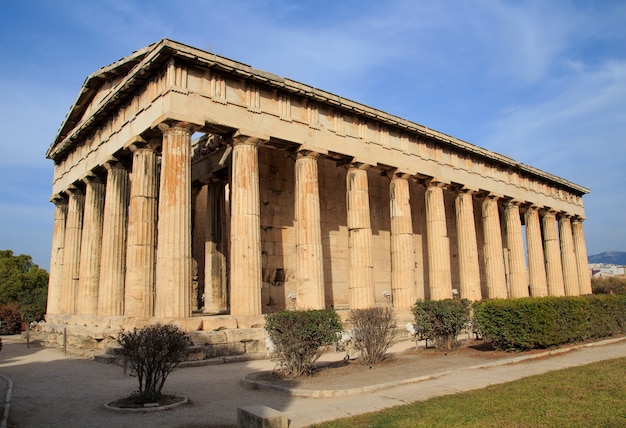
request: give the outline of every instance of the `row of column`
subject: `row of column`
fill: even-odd
[[[163,134],[160,185],[157,192],[157,154],[153,146],[144,142],[133,145],[132,182],[124,165],[114,161],[107,163],[106,184],[93,175],[84,179],[84,191],[75,186],[68,190],[68,199],[56,198],[48,314],[118,315],[169,318],[191,317],[191,197],[191,126],[185,123],[163,124],[158,127]],[[469,299],[517,297],[532,296],[586,294],[591,292],[581,220],[560,214],[557,227],[556,212],[548,211],[540,219],[538,207],[527,208],[525,216],[528,270],[526,264],[519,202],[507,201],[504,213],[505,232],[503,237],[497,197],[488,194],[482,202],[483,268],[487,296],[481,293],[481,275],[472,190],[458,190],[455,202],[460,289],[460,296]],[[236,135],[233,141],[230,193],[230,312],[234,315],[260,314],[262,277],[258,151],[259,139]],[[297,265],[297,306],[303,308],[323,308],[325,303],[317,153],[303,151],[298,153],[295,163],[295,222]],[[346,174],[350,272],[349,276],[350,308],[374,307],[372,244],[367,165],[351,163]],[[395,307],[408,307],[424,294],[416,288],[415,254],[408,176],[394,173],[390,181],[391,257],[392,297]],[[452,298],[451,260],[444,199],[445,183],[427,180],[425,196],[429,294],[431,299]],[[204,291],[215,306],[225,293],[222,287]],[[211,287],[212,271],[205,287]]]
[[[491,195],[484,197],[482,205],[483,263],[487,294],[483,296],[481,288],[481,274],[474,211],[473,191],[458,190],[455,202],[459,261],[460,296],[468,299],[497,298],[556,295],[591,294],[590,278],[587,271],[586,252],[581,220],[575,219],[573,231],[569,216],[561,215],[558,221],[559,235],[557,235],[555,211],[548,211],[542,216],[543,232],[539,225],[539,211],[533,207],[527,209],[526,217],[530,275],[527,268],[519,201],[506,201],[503,237],[498,197]],[[260,290],[261,284],[258,176],[258,140],[242,139],[234,144],[232,177],[231,258],[231,313],[261,313]],[[317,163],[318,155],[305,151],[298,153],[295,164],[295,218],[297,265],[297,306],[301,308],[324,308],[323,264]],[[349,305],[354,309],[375,306],[375,295],[373,283],[372,232],[370,216],[367,164],[350,164],[346,176],[347,223],[349,248]],[[394,173],[390,181],[391,256],[392,296],[395,307],[409,307],[423,294],[416,286],[415,256],[408,176]],[[444,193],[447,184],[429,180],[425,193],[429,291],[431,299],[452,298],[452,286],[449,238],[447,232]]]
[[[158,189],[157,154],[154,145],[139,142],[130,147],[133,153],[131,183],[128,171],[119,161],[113,160],[105,164],[106,172],[106,184],[94,175],[83,179],[84,190],[74,185],[67,192],[67,198],[55,197],[55,218],[48,304],[48,314],[65,314],[151,317],[191,317],[191,186],[191,125],[179,123],[172,126],[165,124],[158,126],[163,133],[160,189]],[[155,248],[158,229],[158,256]]]

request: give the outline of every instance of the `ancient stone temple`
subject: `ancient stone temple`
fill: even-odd
[[[47,318],[47,324],[113,330],[160,320],[177,323],[187,331],[234,330],[261,325],[263,313],[286,308],[327,308],[344,309],[391,305],[402,313],[418,299],[466,298],[471,299],[591,294],[582,222],[585,216],[582,197],[589,189],[426,127],[320,90],[177,42],[162,40],[88,76],[46,156],[55,162],[52,194],[55,210]]]

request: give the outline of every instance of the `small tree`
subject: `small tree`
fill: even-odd
[[[377,307],[375,308],[359,309],[355,309],[350,312],[349,321],[353,323],[354,328],[350,332],[353,338],[354,344],[354,348],[360,351],[360,359],[363,364],[373,364],[378,363],[384,360],[386,352],[391,345],[394,337],[396,324],[395,315],[394,311],[386,306],[385,308]]]
[[[22,322],[20,309],[18,303],[12,302],[14,303],[0,304],[0,334],[16,334],[20,333],[21,329],[21,324]]]
[[[117,340],[122,347],[121,354],[131,365],[136,372],[139,384],[139,390],[131,396],[137,404],[155,402],[162,396],[161,392],[166,379],[173,370],[187,356],[191,343],[190,339],[175,326],[155,324],[139,330],[135,329],[131,332],[121,332]]]
[[[275,348],[275,352],[280,364],[288,376],[295,377],[305,374],[311,374],[315,369],[315,363],[321,354],[320,347],[332,344],[336,338],[336,333],[342,330],[340,318],[334,310],[305,310],[303,311],[284,311],[266,314],[265,328]]]
[[[468,325],[470,318],[470,304],[469,300],[465,299],[458,300],[454,299],[447,299],[436,301],[418,301],[412,308],[413,313],[416,321],[416,328],[419,335],[425,339],[433,341],[438,350],[448,351],[454,348],[458,334]]]

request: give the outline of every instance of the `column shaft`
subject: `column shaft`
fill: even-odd
[[[124,310],[125,316],[138,317],[149,317],[154,315],[154,288],[156,252],[157,188],[157,156],[153,148],[133,146],[133,159],[128,220]]]
[[[523,235],[519,207],[518,203],[512,201],[507,204],[505,211],[506,237],[509,259],[509,277],[510,281],[509,288],[511,298],[529,297],[528,279],[523,240]]]
[[[529,274],[530,292],[533,297],[539,297],[548,296],[548,291],[545,264],[544,253],[541,234],[541,229],[538,210],[534,207],[530,207],[526,212],[525,216]]]
[[[120,316],[124,314],[124,290],[126,247],[127,216],[129,183],[128,172],[119,162],[112,162],[105,165],[107,169],[107,177],[104,208],[103,223],[100,282],[98,297],[98,314],[104,316]]]
[[[104,185],[97,177],[91,177],[84,180],[86,187],[82,237],[79,275],[80,279],[76,309],[77,314],[90,315],[96,315],[97,311],[102,240],[103,213],[104,199]]]
[[[549,210],[543,217],[543,233],[546,264],[546,272],[549,296],[561,296],[565,295],[564,284],[559,241],[557,231],[555,212]]]
[[[59,197],[52,200],[55,204],[53,233],[49,280],[47,306],[47,314],[57,314],[61,313],[61,304],[63,277],[64,255],[64,250],[66,230],[66,223],[68,211],[68,201],[63,198]]]
[[[358,168],[351,165],[346,175],[347,191],[347,222],[349,237],[349,256],[350,264],[349,275],[350,309],[360,309],[374,307],[375,303],[375,293],[373,281],[372,240],[372,235],[369,202],[369,196],[367,170]]]
[[[297,304],[298,308],[321,309],[325,308],[322,240],[321,233],[317,154],[313,153],[298,153],[295,165],[296,204],[295,209],[296,245],[297,267]]]
[[[580,294],[583,295],[592,294],[591,279],[589,270],[587,253],[585,239],[583,229],[582,220],[578,219],[574,219],[572,223],[574,247],[576,258],[579,282],[580,290]]]
[[[205,234],[205,286],[204,313],[219,313],[227,310],[228,306],[227,294],[226,239],[225,205],[225,184],[219,180],[218,182],[208,182],[207,188]]]
[[[258,155],[258,140],[241,136],[235,139],[233,146],[232,158],[231,197],[231,255],[230,259],[231,289],[231,315],[257,315],[262,313],[261,300],[262,274],[260,229],[260,201]]]
[[[66,314],[75,314],[76,304],[76,295],[79,283],[80,247],[81,242],[84,204],[84,193],[77,189],[73,189],[69,195],[68,212],[66,227],[66,236],[64,250],[63,279],[61,301],[61,313]]]
[[[576,257],[574,250],[573,238],[570,217],[566,215],[562,215],[559,220],[559,230],[561,249],[561,257],[563,265],[563,274],[565,294],[569,296],[575,296],[580,295],[580,289]]]
[[[185,318],[191,316],[191,288],[192,284],[191,239],[191,137],[193,130],[189,124],[178,123],[171,126],[164,123],[158,125],[163,134],[161,173],[157,229],[158,243],[155,292],[155,316],[161,318]]]
[[[456,197],[455,204],[456,221],[458,241],[459,273],[460,285],[460,296],[471,301],[478,301],[482,299],[482,295],[480,283],[480,268],[478,256],[474,211],[472,194],[467,191],[460,191]]]
[[[449,240],[447,233],[446,218],[442,184],[433,182],[428,185],[425,193],[426,215],[426,226],[428,253],[429,281],[430,300],[438,300],[452,298],[451,264],[450,261]]]
[[[502,236],[498,208],[497,198],[491,197],[487,197],[484,201],[482,207],[482,213],[484,236],[484,246],[485,268],[488,298],[507,298],[506,278],[504,262]]]
[[[409,184],[406,178],[394,175],[390,183],[390,205],[391,241],[392,297],[394,307],[411,307],[416,302],[415,259],[414,241],[410,199]]]

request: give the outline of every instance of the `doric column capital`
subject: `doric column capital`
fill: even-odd
[[[298,159],[303,158],[310,158],[317,159],[321,156],[320,153],[313,151],[304,149],[302,150],[298,150],[296,154],[296,158]]]
[[[357,162],[352,162],[346,165],[349,170],[359,169],[357,170],[362,170],[366,171],[370,169],[372,166],[368,164]]]
[[[143,139],[138,139],[132,142],[128,147],[128,148],[133,154],[140,150],[145,150],[158,151],[160,143],[154,142],[156,141],[149,142]]]
[[[394,173],[390,174],[390,178],[392,181],[395,180],[400,180],[400,179],[404,180],[408,180],[411,176],[411,174],[400,172],[392,172]]]
[[[164,134],[177,131],[182,132],[186,132],[192,134],[197,128],[197,126],[188,122],[176,121],[165,121],[158,124],[157,128]]]
[[[253,132],[240,129],[233,134],[232,141],[232,145],[245,144],[258,146],[264,142],[270,139],[268,135],[257,135]]]
[[[450,185],[449,184],[449,183],[439,180],[435,177],[429,177],[431,178],[427,178],[424,180],[424,184],[427,188],[432,187],[444,188]]]
[[[62,193],[56,193],[50,197],[50,202],[56,205],[57,206],[63,205],[67,205],[68,201],[67,196]]]

